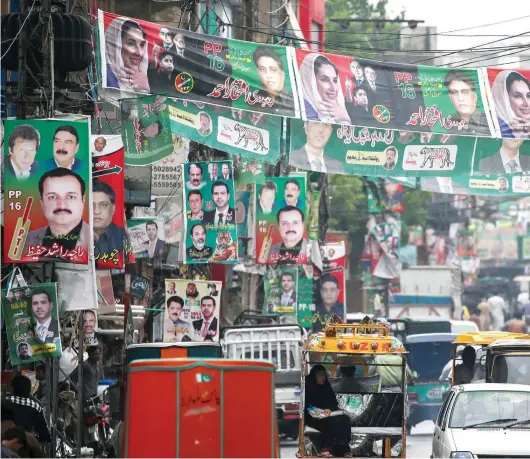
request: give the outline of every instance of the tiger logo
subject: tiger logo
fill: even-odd
[[[450,158],[450,152],[448,148],[423,147],[419,154],[424,155],[424,161],[420,168],[424,168],[428,161],[430,161],[430,168],[432,169],[434,165],[434,161],[440,161],[440,169],[454,165]]]
[[[234,126],[234,130],[238,132],[239,134],[238,140],[236,141],[235,145],[239,145],[244,139],[245,142],[243,148],[247,148],[249,141],[254,142],[256,146],[253,151],[258,151],[260,148],[262,152],[268,150],[268,149],[264,144],[262,133],[258,130],[242,125],[238,123]]]
[[[217,235],[215,252],[213,254],[210,259],[210,261],[228,261],[237,259],[237,243],[234,242],[231,233],[228,231],[218,231]]]

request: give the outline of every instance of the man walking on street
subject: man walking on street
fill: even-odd
[[[495,292],[494,295],[489,298],[487,302],[488,302],[491,308],[492,322],[492,330],[496,331],[500,330],[504,323],[504,314],[507,310],[506,305],[504,299],[500,296],[498,292]]]

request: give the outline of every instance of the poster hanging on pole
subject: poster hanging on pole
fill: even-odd
[[[86,118],[79,121],[67,119],[21,120],[5,120],[4,167],[4,263],[33,263],[41,261],[60,261],[87,265],[92,247],[93,239],[90,225],[91,211],[91,161],[89,151],[89,122]]]
[[[62,352],[60,333],[56,283],[43,283],[2,290],[2,301],[3,315],[5,319],[9,350],[12,365],[17,365],[37,362],[47,358],[60,357]]]
[[[93,135],[90,140],[93,146],[92,157],[92,173],[93,181],[92,186],[94,249],[94,257],[98,269],[111,268],[123,268],[124,264],[125,217],[124,198],[124,154],[122,136],[103,136]]]
[[[296,323],[298,286],[298,266],[284,266],[281,268],[273,268],[268,270],[264,277],[264,288],[265,292],[264,297],[263,312],[265,315],[270,314],[278,314],[284,316],[289,316],[293,317],[293,321]]]
[[[165,279],[165,306],[163,329],[163,342],[194,341],[219,341],[219,318],[221,303],[222,282],[208,281]]]

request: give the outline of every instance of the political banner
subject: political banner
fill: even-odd
[[[313,317],[315,309],[316,285],[316,281],[314,277],[314,272],[313,265],[309,264],[307,265],[298,266],[298,295],[297,299],[298,305],[297,319],[299,325],[306,329],[311,329],[313,324]]]
[[[265,175],[265,165],[263,162],[253,159],[248,159],[241,156],[237,156],[234,163],[234,168],[236,171],[236,186],[241,186],[249,184],[264,184],[266,180]]]
[[[91,162],[89,152],[89,118],[80,117],[81,121],[52,119],[38,120],[4,120],[5,138],[4,145],[4,263],[29,263],[51,260],[82,264],[88,264],[93,239],[90,225],[91,213]]]
[[[180,189],[182,185],[181,182],[181,174],[180,167],[183,163],[187,162],[189,150],[189,140],[173,134],[173,152],[166,157],[154,163],[151,168],[152,172],[151,185],[151,194],[158,197],[172,197],[176,195],[181,195]]]
[[[487,82],[486,85],[489,92],[489,97],[493,121],[497,131],[503,139],[530,139],[530,70],[512,70],[488,68],[484,70]]]
[[[299,116],[297,98],[293,96],[294,82],[289,58],[290,48],[228,39],[194,32],[100,11],[98,15],[99,58],[102,86],[129,92],[166,95],[171,97],[281,116]]]
[[[518,260],[518,238],[522,233],[516,228],[490,228],[476,233],[477,249],[477,255],[480,260],[491,260],[495,261],[508,260]]]
[[[312,319],[312,329],[314,333],[322,330],[329,319],[335,314],[344,321],[346,316],[345,267],[345,246],[343,242],[327,242],[321,248],[321,254],[323,266],[322,274],[318,280],[316,288],[315,308]]]
[[[94,255],[98,269],[111,268],[123,268],[124,264],[125,217],[124,198],[124,154],[122,138],[118,135],[108,136],[92,135],[91,144],[94,148],[92,152],[92,175],[93,179],[92,188],[94,248]]]
[[[427,132],[421,133],[383,129],[364,128],[357,126],[337,126],[330,123],[294,120],[290,121],[290,141],[289,164],[302,169],[324,172],[331,174],[341,174],[385,177],[450,176],[456,174],[470,174],[473,155],[475,151],[476,138],[451,135],[440,135]],[[480,139],[485,144],[493,139]]]
[[[61,263],[61,266],[56,266],[55,272],[57,276],[57,287],[58,307],[60,313],[77,310],[94,309],[98,309],[98,302],[96,296],[97,289],[96,288],[95,272],[91,269],[85,270],[73,269]]]
[[[7,291],[2,289],[2,300],[3,316],[5,320],[8,343],[12,366],[37,362],[47,358],[60,357],[62,352],[60,333],[56,285],[55,283],[32,284],[19,288],[12,288]]]
[[[155,199],[155,206],[157,215],[164,219],[165,240],[167,244],[179,244],[181,240],[182,232],[184,225],[183,217],[184,213],[182,207],[182,197],[181,182],[182,176],[181,173],[178,177],[179,186],[172,197],[159,197]]]
[[[160,218],[134,218],[127,221],[128,232],[131,244],[132,250],[136,257],[140,259],[145,258],[157,260],[161,260],[165,252],[165,243],[164,220]]]
[[[185,263],[236,263],[238,258],[238,244],[234,184],[232,172],[232,161],[219,161],[217,162],[189,163],[183,168],[184,200],[186,215]]]
[[[159,96],[147,96],[137,99],[126,99],[121,102],[121,116],[122,132],[125,154],[125,164],[132,166],[143,166],[152,164],[170,155],[174,151],[173,139],[167,109],[166,98]]]
[[[296,322],[298,285],[298,266],[284,266],[280,268],[269,268],[264,276],[264,295],[263,312],[265,315],[278,314],[282,316],[290,316],[294,318],[294,322]]]
[[[113,286],[112,277],[110,270],[97,270],[96,273],[97,297],[98,302],[99,310],[101,314],[112,314],[116,312],[116,299],[115,299]]]
[[[95,346],[99,344],[97,334],[96,332],[99,330],[97,312],[93,310],[86,310],[82,312],[83,316],[84,338],[84,349],[88,346]]]
[[[240,258],[246,255],[249,241],[248,222],[249,224],[250,209],[251,191],[247,190],[236,190],[236,199],[235,206],[238,242],[238,252]]]
[[[477,139],[474,157],[473,170],[473,174],[484,175],[498,175],[530,173],[530,141],[526,141],[522,138],[506,138],[504,139]]]
[[[403,185],[393,182],[389,180],[384,180],[382,185],[381,192],[381,209],[395,213],[402,213],[404,209],[403,200]]]
[[[192,341],[196,342],[207,341],[219,342],[219,318],[221,303],[222,282],[193,280],[165,279],[165,307],[163,327],[163,342],[171,342]]]
[[[492,137],[495,133],[484,93],[483,82],[477,70],[468,70],[421,66],[383,62],[347,56],[317,53],[309,50],[295,49],[295,72],[302,115],[302,119],[328,123],[434,133]]]
[[[466,176],[420,178],[420,189],[427,191],[445,194],[464,195],[491,196],[502,197],[528,195],[530,192],[530,176],[518,174],[508,174],[499,176],[484,176],[478,175]]]
[[[122,112],[125,106],[137,107],[141,114],[132,121],[123,121],[127,156],[127,162],[137,165],[151,158],[159,158],[170,153],[170,148],[163,145],[164,137],[172,133],[211,147],[241,155],[249,159],[257,159],[270,163],[276,163],[281,153],[282,118],[258,112],[245,111],[241,109],[216,106],[197,102],[177,100],[160,96],[140,96],[136,99],[129,99],[122,101]],[[152,137],[147,138],[140,144],[138,140],[139,132],[152,133]],[[137,126],[144,131],[133,131]],[[145,128],[141,126],[155,126],[151,128]]]
[[[306,177],[298,176],[292,177],[268,177],[266,183],[255,187],[256,226],[256,252],[257,264],[308,264],[308,243],[306,227]]]

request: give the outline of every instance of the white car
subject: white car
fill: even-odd
[[[463,333],[474,332],[478,332],[480,331],[476,323],[472,321],[464,320],[451,320],[451,333],[459,334]]]
[[[431,458],[475,459],[501,457],[526,458],[530,457],[530,385],[489,383],[487,384],[472,384],[455,386],[448,392],[437,419],[434,432]]]

